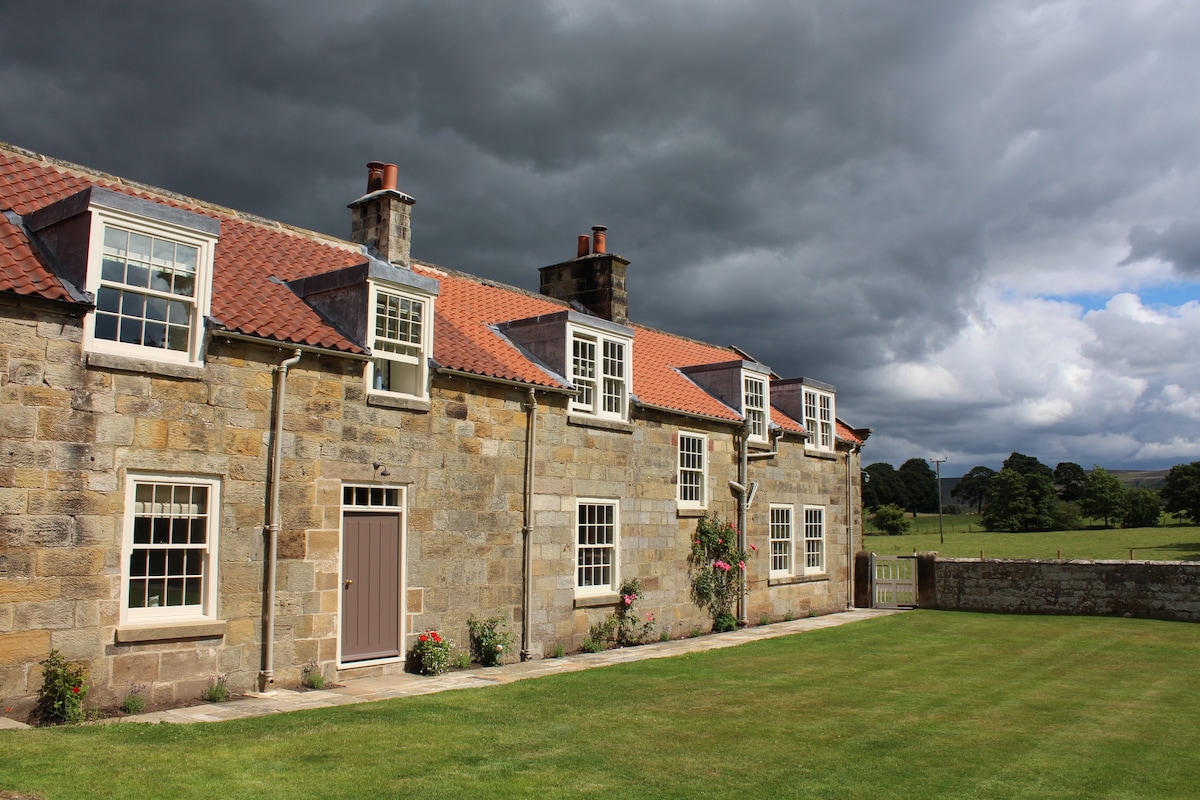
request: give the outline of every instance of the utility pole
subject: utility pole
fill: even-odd
[[[944,458],[938,459],[930,459],[935,463],[937,478],[938,512],[939,520],[939,542],[944,545],[943,519],[942,498],[942,486],[940,480],[940,465],[948,460]]]

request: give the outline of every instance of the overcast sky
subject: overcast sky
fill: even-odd
[[[1047,2],[603,0],[436,2],[292,0],[72,2],[7,0],[0,27],[0,141],[343,238],[349,234],[347,203],[364,193],[369,159],[398,163],[401,189],[414,196],[413,255],[420,259],[536,290],[538,267],[574,257],[576,236],[605,223],[610,250],[628,258],[631,317],[638,322],[745,350],[784,377],[809,376],[837,386],[837,414],[853,426],[873,428],[864,462],[944,457],[943,476],[999,464],[1012,451],[1089,467],[1158,469],[1200,457],[1200,3],[1111,0]]]

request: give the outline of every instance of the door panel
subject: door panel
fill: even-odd
[[[400,597],[401,519],[398,512],[345,512],[343,528],[342,632],[341,661],[346,662],[400,656]]]

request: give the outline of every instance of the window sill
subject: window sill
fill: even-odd
[[[705,516],[708,513],[706,508],[692,507],[677,507],[677,518],[697,518]]]
[[[85,353],[85,362],[86,366],[195,380],[200,380],[204,378],[205,369],[203,365],[179,364],[93,351]]]
[[[610,606],[616,605],[620,601],[620,597],[617,593],[588,596],[577,596],[574,600],[574,608],[588,608]]]
[[[114,642],[121,644],[185,639],[224,638],[228,622],[222,621],[194,622],[130,625],[117,627]]]
[[[837,452],[814,449],[805,447],[805,455],[811,457],[829,460],[837,460]]]
[[[768,579],[768,587],[793,585],[828,581],[829,577],[828,573],[812,573],[814,574],[801,576],[784,576]]]
[[[633,425],[625,421],[605,419],[576,413],[569,413],[567,420],[568,424],[614,431],[624,433],[632,433],[634,429]]]
[[[372,392],[368,392],[366,397],[367,405],[423,412],[428,412],[431,408],[430,400],[411,397],[397,396]]]

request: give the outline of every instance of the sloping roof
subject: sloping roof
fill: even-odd
[[[19,218],[94,185],[219,219],[220,232],[214,254],[211,319],[225,330],[287,344],[297,344],[360,355],[368,352],[299,297],[284,282],[362,264],[367,260],[359,245],[313,233],[54,160],[0,143],[0,291],[58,301],[72,301],[72,294],[33,246]],[[413,272],[440,281],[435,307],[433,360],[442,368],[548,388],[571,389],[565,380],[512,342],[495,328],[502,323],[562,311],[570,307],[561,301],[416,261]],[[681,372],[681,368],[727,362],[744,356],[736,349],[715,346],[634,324],[633,395],[645,405],[718,420],[739,422],[742,415],[705,391]],[[803,433],[803,424],[772,407],[771,421],[786,432]],[[839,421],[836,435],[844,441],[862,442],[853,430]]]

